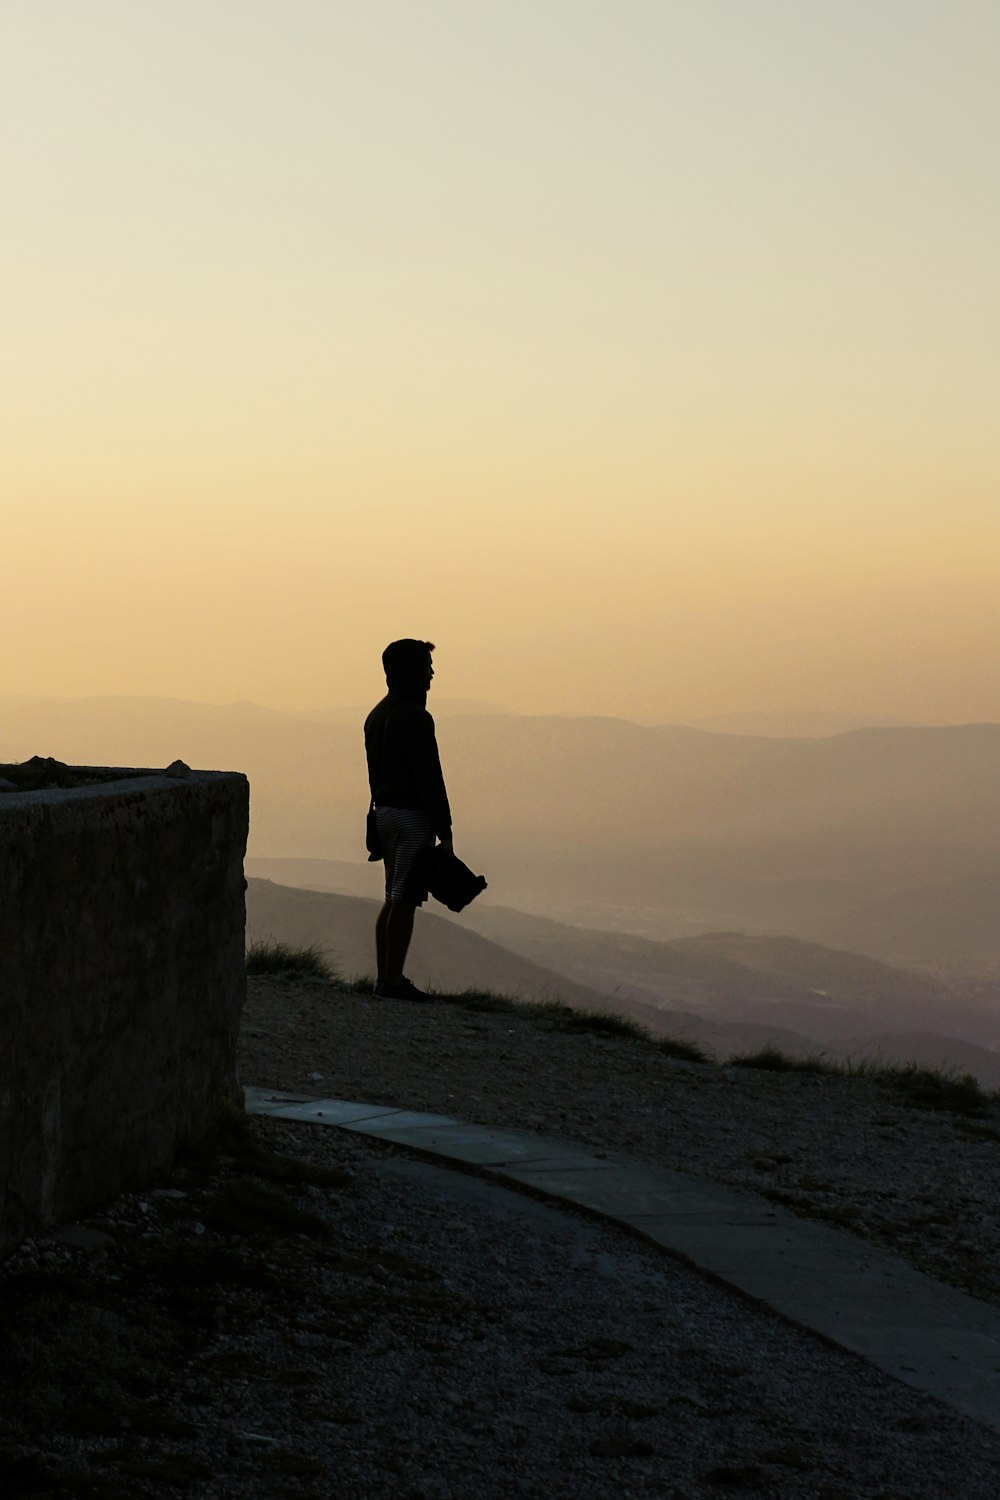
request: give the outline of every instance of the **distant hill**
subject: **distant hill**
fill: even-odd
[[[724,1022],[616,995],[603,994],[534,963],[464,928],[455,920],[424,910],[418,918],[406,971],[414,981],[447,992],[481,988],[528,1000],[559,1000],[577,1009],[609,1011],[635,1021],[654,1033],[694,1041],[722,1059],[731,1053],[774,1044],[794,1055],[811,1055],[818,1050],[816,1042],[779,1026]],[[265,880],[250,878],[247,891],[248,941],[282,941],[294,946],[320,945],[337,971],[348,977],[371,972],[374,922],[379,901],[284,887]]]
[[[817,838],[841,849],[858,840],[874,847],[935,842],[1000,847],[1000,724],[861,730],[824,739],[772,739],[638,725],[621,719],[494,714],[444,714],[440,735],[450,790],[468,836],[500,846],[550,850],[620,851],[639,861],[667,845],[767,839],[794,848]],[[47,753],[69,762],[157,765],[179,757],[202,768],[244,770],[256,782],[270,846],[255,832],[259,853],[341,858],[342,835],[362,821],[367,788],[360,724],[318,723],[246,703],[218,706],[152,698],[28,699],[0,699],[0,759],[11,761]],[[299,827],[312,829],[310,841],[291,837]],[[274,814],[279,807],[290,815],[283,827]]]
[[[821,1024],[810,1031],[788,1023],[800,1015],[805,1028],[822,1019],[825,1005],[810,1000],[786,973],[786,1000],[741,999],[738,984],[746,985],[749,968],[730,957],[734,947],[751,942],[751,957],[764,955],[751,941],[729,934],[719,936],[723,952],[715,953],[710,941],[698,952],[681,953],[679,964],[696,978],[697,1006],[669,1003],[626,982],[601,990],[594,963],[581,960],[580,970],[595,978],[594,988],[505,948],[460,924],[469,913],[457,920],[427,910],[419,914],[408,971],[416,981],[444,991],[484,988],[526,999],[559,999],[578,1009],[608,1010],[646,1026],[652,1033],[693,1041],[723,1060],[732,1054],[772,1045],[794,1057],[884,1055],[887,1059],[926,1061],[974,1072],[990,1087],[1000,1083],[1000,1056],[955,1037],[933,1032],[887,1032],[884,1014],[874,1034],[826,1037]],[[279,886],[267,880],[250,879],[248,893],[248,939],[281,940],[295,946],[318,943],[345,976],[371,972],[374,919],[380,902],[361,898]],[[882,967],[851,955],[831,955],[834,960],[843,960],[844,974],[861,988]],[[837,1011],[837,1022],[864,1021],[864,1013],[842,1007]],[[803,956],[808,978],[823,949]],[[750,980],[751,987],[769,994],[772,987],[769,978]],[[784,948],[784,969],[791,970],[790,949]],[[622,935],[605,935],[617,943]]]
[[[493,895],[504,904],[603,929],[631,930],[661,940],[720,930],[779,934],[855,947],[850,935],[834,936],[836,923],[850,910],[875,905],[919,886],[961,880],[1000,865],[1000,725],[866,729],[820,739],[737,736],[675,726],[648,728],[619,719],[439,712],[439,736],[454,809],[459,852],[487,875]],[[241,769],[251,781],[251,855],[359,860],[368,795],[359,721],[322,724],[253,704],[207,705],[157,699],[42,700],[0,699],[0,760],[18,761],[39,753],[75,763],[163,766],[177,758],[204,769]],[[917,925],[921,935],[954,949],[947,916]]]
[[[380,897],[384,881],[384,868],[381,862],[372,862],[284,857],[262,857],[248,854],[245,861],[245,871],[248,877],[261,879],[281,886],[375,899]]]
[[[623,720],[519,717],[487,720],[470,718],[452,720],[441,740],[458,803],[476,813],[477,825],[496,839],[531,833],[534,842],[571,839],[581,848],[619,849],[626,843],[637,860],[666,842],[768,839],[794,845],[808,839],[847,843],[1000,841],[1000,799],[994,794],[1000,767],[1000,725],[930,729],[861,730],[827,739],[769,739],[705,733],[687,729],[646,729]],[[587,810],[575,830],[566,808]]]
[[[486,701],[443,697],[435,697],[430,706],[436,719],[463,716],[490,716],[513,714],[512,710]],[[344,725],[356,727],[363,723],[372,704],[328,707],[310,711],[296,711],[292,717],[316,723]]]
[[[868,905],[851,908],[831,924],[830,932],[858,950],[892,961],[923,963],[963,974],[976,973],[1000,979],[1000,869],[907,890]]]
[[[877,715],[855,714],[832,711],[815,711],[796,713],[754,712],[715,715],[692,720],[690,726],[716,733],[763,736],[770,738],[825,738],[859,729],[912,727],[907,721],[885,718]]]
[[[952,1035],[988,1047],[1000,1041],[1000,983],[980,986],[976,1001],[944,979],[885,963],[868,955],[781,936],[709,933],[682,940],[656,941],[638,935],[568,924],[517,910],[495,901],[489,891],[457,919],[458,923],[554,972],[604,994],[673,1010],[694,1009],[699,1015],[790,1029],[829,1044],[851,1036],[907,1027]],[[356,894],[379,892],[379,870],[372,866],[328,861],[249,859],[248,872],[292,885]],[[991,912],[983,910],[983,932],[989,937],[996,924]]]
[[[984,1046],[1000,1039],[1000,993],[976,1005],[958,998],[947,984],[928,975],[919,975],[863,956],[789,938],[716,932],[662,943],[632,935],[574,927],[484,903],[469,910],[462,919],[491,938],[557,972],[581,980],[602,993],[723,1021],[778,1027],[806,1035],[815,1042],[832,1045],[846,1037],[909,1028],[950,1034]]]
[[[454,993],[469,988],[488,988],[529,999],[560,998],[581,1008],[598,1008],[602,997],[582,984],[556,974],[428,911],[419,916],[406,970],[415,983]],[[274,940],[297,946],[320,945],[336,971],[349,978],[374,972],[374,922],[382,901],[289,888],[261,879],[250,879],[247,892],[247,941]]]

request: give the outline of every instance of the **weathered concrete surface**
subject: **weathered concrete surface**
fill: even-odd
[[[0,1254],[34,1228],[63,1219],[152,1175],[172,1159],[180,1143],[202,1136],[222,1107],[241,1103],[235,1073],[235,1045],[245,996],[243,863],[248,827],[248,784],[238,773],[191,772],[179,779],[155,773],[78,789],[0,794]]]

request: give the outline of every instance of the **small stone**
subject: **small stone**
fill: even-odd
[[[591,1443],[589,1449],[591,1456],[600,1457],[648,1457],[653,1455],[655,1451],[652,1445],[644,1440],[625,1437],[613,1437],[595,1440]]]
[[[102,1231],[75,1225],[55,1233],[53,1237],[56,1244],[91,1252],[105,1249],[114,1243],[112,1237]]]
[[[323,1335],[318,1334],[307,1331],[297,1331],[292,1334],[290,1342],[299,1348],[314,1349],[324,1348],[327,1342]]]

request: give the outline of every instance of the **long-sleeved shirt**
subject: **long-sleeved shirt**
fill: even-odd
[[[375,805],[422,810],[427,817],[435,834],[442,839],[451,837],[451,813],[440,761],[433,718],[427,710],[423,693],[390,692],[375,707],[366,719],[364,729],[370,788]]]

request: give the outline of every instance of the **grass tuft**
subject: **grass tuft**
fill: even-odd
[[[989,1097],[972,1074],[956,1076],[944,1070],[935,1070],[913,1064],[885,1070],[884,1081],[902,1095],[904,1102],[913,1108],[949,1112],[968,1117],[980,1117],[988,1112]]]
[[[1000,1098],[1000,1092],[990,1095],[970,1073],[957,1077],[943,1069],[931,1069],[915,1064],[888,1064],[881,1056],[832,1059],[823,1054],[794,1057],[769,1044],[754,1051],[729,1056],[727,1066],[815,1076],[869,1079],[900,1094],[904,1103],[912,1107],[949,1112],[967,1120],[982,1118]],[[718,1060],[700,1044],[676,1037],[658,1035],[634,1020],[609,1011],[577,1009],[558,999],[527,1000],[472,986],[458,993],[433,992],[437,1000],[476,1013],[515,1015],[565,1033],[592,1035],[638,1041],[673,1059],[715,1067]],[[371,975],[356,975],[347,981],[337,974],[318,945],[300,948],[272,941],[252,943],[246,954],[247,974],[277,974],[335,981],[342,989],[361,996],[369,996],[375,983]],[[993,1127],[980,1126],[976,1137],[992,1140],[1000,1137]],[[281,1180],[280,1169],[272,1180]]]
[[[713,1059],[707,1051],[696,1043],[673,1037],[659,1036],[653,1038],[653,1045],[664,1055],[677,1060],[709,1064],[713,1063]]]
[[[620,1037],[642,1041],[649,1041],[649,1033],[644,1027],[626,1017],[597,1010],[578,1010],[561,1003],[542,1006],[542,1013],[550,1019],[554,1029],[570,1033],[587,1033],[601,1036]]]
[[[316,944],[300,948],[294,948],[284,943],[269,941],[255,941],[248,947],[246,955],[246,973],[251,974],[277,974],[333,980],[337,977],[323,950]]]
[[[527,1008],[526,1004],[493,991],[471,988],[452,995],[437,995],[439,999],[459,1006],[464,1009],[475,1012],[498,1013],[524,1013]]]
[[[559,1000],[527,1001],[510,997],[489,990],[469,989],[461,993],[449,995],[439,994],[438,999],[475,1012],[520,1015],[530,1020],[548,1022],[553,1030],[630,1039],[651,1045],[666,1056],[685,1061],[713,1063],[711,1056],[696,1044],[676,1038],[655,1036],[640,1023],[611,1012],[576,1009]]]
[[[775,1071],[828,1075],[842,1073],[845,1069],[821,1056],[793,1057],[770,1045],[766,1045],[754,1052],[734,1055],[728,1059],[729,1066]]]
[[[957,1076],[945,1069],[932,1069],[916,1064],[890,1064],[875,1058],[848,1059],[842,1062],[816,1056],[801,1058],[790,1057],[771,1045],[752,1053],[735,1055],[729,1059],[730,1066],[854,1078],[869,1078],[902,1096],[902,1102],[914,1108],[949,1112],[968,1118],[980,1118],[989,1112],[991,1097],[972,1074]]]
[[[437,995],[438,999],[477,1012],[516,1014],[532,1020],[548,1022],[552,1029],[572,1033],[586,1033],[644,1041],[651,1041],[650,1033],[644,1027],[628,1018],[610,1012],[576,1009],[559,1000],[525,1001],[486,990],[470,989],[455,995]]]

